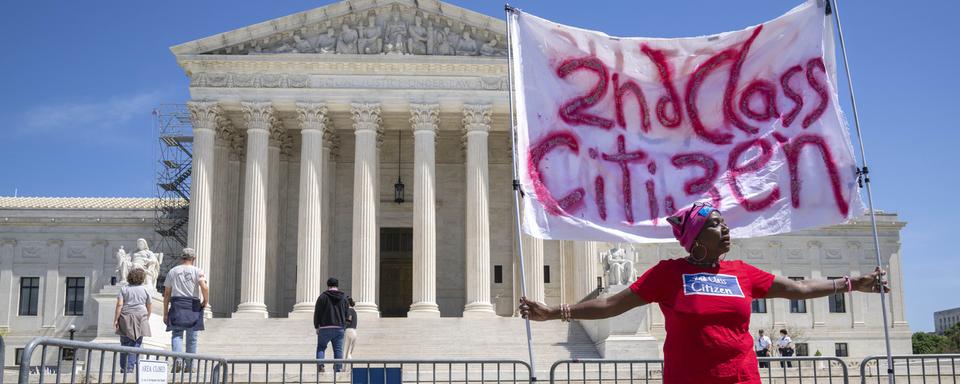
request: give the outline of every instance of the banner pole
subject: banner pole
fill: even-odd
[[[520,203],[522,192],[518,177],[517,134],[513,96],[514,90],[514,84],[512,20],[512,14],[516,9],[506,3],[504,7],[507,22],[508,64],[508,82],[509,122],[511,133],[513,186],[515,214],[520,270],[520,280],[521,296],[527,297],[526,276],[522,237]],[[532,333],[530,319],[526,318],[525,323],[530,369],[530,382],[537,382],[534,355],[532,345]]]
[[[850,96],[855,126],[860,150],[862,169],[858,169],[858,176],[863,178],[866,190],[876,257],[877,266],[882,268],[881,250],[880,246],[875,212],[873,202],[869,173],[855,95],[852,79],[839,12],[838,0],[827,0],[827,6],[832,6],[837,29]],[[878,288],[880,295],[887,363],[888,365],[887,372],[889,383],[895,382],[889,330],[886,297],[881,284]]]

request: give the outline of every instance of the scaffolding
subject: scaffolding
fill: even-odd
[[[185,104],[162,104],[153,110],[158,140],[158,160],[156,165],[157,191],[157,208],[155,216],[155,230],[161,237],[160,244],[154,248],[169,255],[176,255],[187,243],[191,175],[192,169],[192,126],[188,109]],[[164,264],[175,261],[176,257],[165,257]],[[161,269],[166,270],[170,266],[164,265]]]

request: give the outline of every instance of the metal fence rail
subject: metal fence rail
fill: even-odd
[[[167,365],[167,383],[217,383],[222,381],[221,373],[226,360],[220,357],[196,354],[178,353],[164,350],[144,349],[41,337],[33,340],[24,347],[20,362],[18,381],[23,384],[34,383],[43,384],[78,383],[117,383],[136,382],[136,363],[122,370],[125,363],[120,361],[132,353],[134,362],[138,360],[164,361]]]
[[[565,360],[554,363],[550,370],[550,382],[566,384],[579,383],[663,383],[663,360],[628,360],[587,359],[583,360]],[[769,357],[757,359],[768,367],[760,368],[761,379],[765,383],[848,383],[848,372],[844,361],[835,357]]]
[[[320,360],[312,359],[228,359],[224,365],[223,383],[376,383],[530,383],[531,369],[527,362],[516,360],[355,360],[333,359]]]
[[[899,383],[948,383],[955,384],[960,382],[960,354],[930,354],[926,355],[892,355],[893,367],[889,367],[885,355],[875,356],[869,356],[862,360],[860,367],[861,384],[872,383],[888,383],[888,371],[892,368],[894,375],[894,380]]]

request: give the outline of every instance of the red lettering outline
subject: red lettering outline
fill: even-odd
[[[733,106],[736,89],[743,63],[744,63],[750,48],[756,38],[762,30],[763,26],[762,24],[755,28],[752,34],[743,44],[738,53],[737,59],[731,67],[727,86],[724,93],[723,104],[724,115],[726,120],[745,132],[752,134],[759,132],[758,128],[747,124],[736,114]]]
[[[615,100],[616,116],[617,122],[620,127],[626,128],[626,123],[624,115],[624,111],[623,96],[628,92],[632,92],[636,97],[639,107],[641,119],[641,128],[644,133],[649,132],[650,128],[650,120],[645,98],[642,90],[639,85],[633,81],[628,79],[623,85],[619,85],[619,74],[615,73],[612,76],[615,93]]]
[[[740,111],[746,116],[757,121],[767,121],[775,117],[779,117],[776,102],[776,86],[768,81],[759,79],[751,82],[745,89],[740,98]],[[755,95],[759,95],[764,104],[762,112],[753,111],[750,107],[750,100]]]
[[[840,177],[836,164],[826,142],[822,137],[812,134],[801,134],[794,138],[789,142],[780,143],[783,149],[787,158],[791,184],[791,201],[794,208],[800,208],[800,195],[802,184],[800,179],[798,167],[801,150],[808,145],[815,145],[820,151],[821,157],[827,169],[831,184],[835,200],[841,215],[845,217],[849,214],[849,203],[843,196]]]
[[[795,65],[787,70],[780,78],[780,82],[785,96],[795,103],[794,107],[782,117],[783,127],[789,127],[802,109],[803,105],[803,99],[801,94],[792,88],[789,84],[790,78],[803,70],[800,65]]]
[[[740,205],[750,212],[759,211],[767,208],[780,198],[780,191],[778,186],[774,186],[770,193],[765,197],[760,199],[754,200],[747,199],[743,194],[736,180],[739,175],[749,172],[756,172],[769,162],[773,155],[773,147],[770,142],[762,138],[758,138],[738,144],[730,153],[728,163],[728,167],[729,173],[727,179],[728,183],[733,195],[737,200]],[[738,163],[741,155],[754,146],[759,146],[761,151],[759,156],[742,165]]]
[[[802,123],[802,128],[807,128],[824,114],[829,100],[829,94],[825,86],[818,81],[814,75],[813,69],[818,68],[826,75],[825,67],[822,58],[819,57],[809,60],[807,64],[806,75],[809,85],[816,91],[820,98],[820,102],[815,109],[808,114],[804,119]]]
[[[719,173],[719,167],[717,161],[711,157],[703,153],[685,153],[673,156],[671,159],[672,164],[679,169],[689,166],[696,166],[701,167],[704,171],[703,176],[685,181],[683,186],[684,192],[688,195],[701,195],[709,190],[714,184]]]
[[[672,73],[664,54],[661,50],[653,49],[645,44],[641,44],[641,51],[654,63],[657,68],[661,82],[668,94],[657,100],[656,109],[657,118],[664,127],[671,128],[675,128],[679,126],[682,121],[682,110],[679,96],[671,79]],[[673,118],[667,115],[666,108],[668,103],[673,106]]]
[[[697,94],[702,83],[707,75],[728,60],[732,60],[736,50],[728,49],[718,53],[697,67],[688,80],[686,88],[686,109],[695,133],[703,139],[711,143],[720,145],[725,144],[730,144],[734,136],[730,133],[724,132],[709,132],[700,119],[698,109],[696,105]]]
[[[530,148],[528,156],[528,173],[533,185],[535,194],[548,213],[557,216],[564,215],[582,205],[585,194],[584,188],[577,188],[572,192],[557,201],[547,187],[539,166],[542,159],[552,150],[557,147],[565,146],[575,154],[579,154],[579,145],[576,136],[566,131],[558,131],[550,134],[545,137],[537,144]]]
[[[617,152],[612,154],[602,153],[602,159],[606,161],[615,162],[619,164],[622,172],[622,190],[624,201],[625,221],[630,224],[634,223],[632,207],[632,188],[630,178],[630,171],[628,165],[631,162],[637,162],[645,160],[647,157],[646,153],[640,150],[627,152],[625,148],[625,139],[623,135],[619,135],[617,139]]]
[[[597,57],[589,56],[588,57],[565,60],[556,70],[558,77],[564,78],[571,73],[583,69],[590,71],[598,75],[598,82],[588,94],[571,100],[562,105],[559,111],[561,118],[570,125],[586,125],[599,127],[605,129],[610,129],[614,123],[608,119],[584,112],[584,110],[598,103],[606,92],[608,81],[608,71],[605,65]]]

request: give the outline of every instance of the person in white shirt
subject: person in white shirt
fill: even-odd
[[[778,341],[778,349],[782,357],[790,357],[794,355],[794,350],[792,344],[792,339],[788,335],[787,329],[780,329],[780,338]],[[787,361],[786,364],[788,367],[792,367],[792,362]],[[782,360],[780,364],[782,368],[784,366],[784,362]]]
[[[758,332],[758,336],[755,342],[755,352],[758,357],[769,357],[770,348],[772,344],[772,342],[770,338],[764,334],[764,330],[760,329]],[[770,368],[769,362],[765,362],[761,361],[759,364],[760,368]]]

